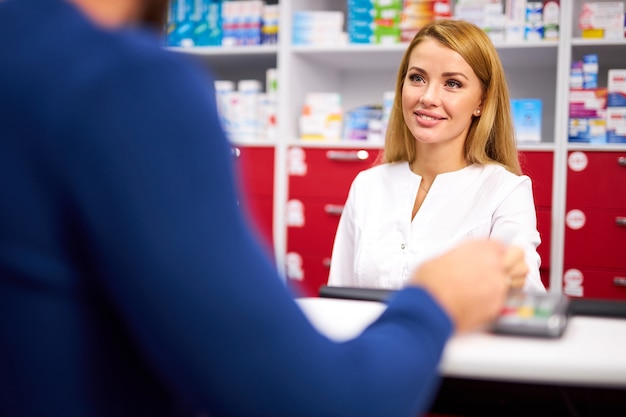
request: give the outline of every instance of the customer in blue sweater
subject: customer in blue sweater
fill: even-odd
[[[437,367],[443,347],[453,331],[472,329],[492,319],[501,307],[506,291],[506,277],[518,273],[507,269],[506,249],[494,241],[469,242],[421,266],[405,289],[397,292],[380,318],[355,339],[338,344],[318,333],[305,317],[239,211],[229,145],[219,125],[210,78],[180,55],[164,50],[153,28],[134,24],[164,5],[144,0],[5,0],[0,1],[0,210],[0,415],[15,417],[225,416],[320,417],[414,416],[427,408],[437,385]]]

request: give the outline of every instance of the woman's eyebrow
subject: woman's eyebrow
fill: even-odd
[[[464,73],[460,72],[445,72],[441,75],[444,77],[461,77],[467,80],[469,80],[469,79]],[[426,74],[429,72],[422,68],[415,66],[410,66],[407,71],[407,72],[413,70]]]
[[[442,74],[442,75],[446,77],[450,77],[459,76],[465,78],[466,80],[470,80],[469,79],[464,73],[460,72],[446,72]]]

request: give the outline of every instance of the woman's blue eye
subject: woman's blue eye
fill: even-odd
[[[446,86],[448,87],[455,88],[459,88],[463,85],[461,83],[455,80],[450,80],[446,82]]]

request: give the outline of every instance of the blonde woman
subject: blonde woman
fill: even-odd
[[[496,50],[485,32],[471,23],[455,20],[438,20],[423,27],[408,46],[400,65],[381,164],[358,174],[351,187],[335,238],[328,285],[395,289],[404,286],[414,269],[424,261],[471,237],[487,237],[504,242],[514,251],[523,251],[522,264],[517,266],[528,271],[511,285],[529,291],[545,292],[539,273],[540,259],[536,249],[540,243],[530,177],[521,174],[510,108],[509,94],[504,72]]]

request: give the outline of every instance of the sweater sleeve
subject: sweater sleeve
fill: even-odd
[[[65,143],[62,159],[81,223],[83,239],[94,280],[123,320],[152,368],[181,400],[212,415],[281,416],[411,416],[426,408],[437,381],[437,367],[444,344],[451,333],[451,322],[439,306],[422,289],[412,288],[399,292],[379,319],[354,340],[338,344],[319,334],[305,318],[240,211],[230,148],[218,122],[212,88],[204,73],[190,69],[173,59],[164,59],[153,65],[137,65],[114,71],[98,83],[97,90],[85,90],[67,124],[68,138],[84,138]]]

